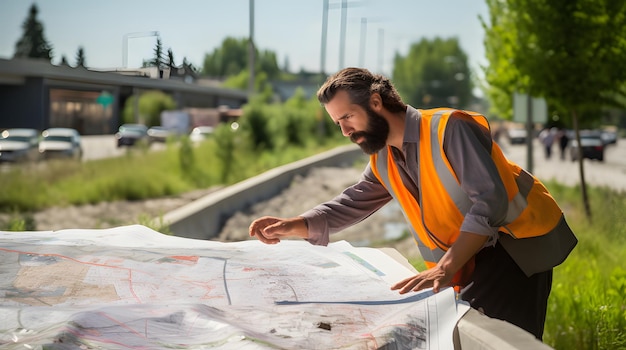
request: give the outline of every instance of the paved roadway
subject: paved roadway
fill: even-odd
[[[87,161],[124,155],[129,147],[126,146],[118,148],[116,140],[114,135],[92,135],[88,136],[83,136],[81,139],[83,150],[83,161]],[[165,145],[157,142],[150,145],[151,149],[163,149]]]
[[[601,186],[607,186],[619,190],[626,191],[626,139],[621,138],[616,144],[609,145],[605,151],[605,159],[603,163],[595,160],[584,159],[583,164],[585,175],[586,183],[590,185]],[[578,162],[572,162],[567,155],[565,160],[561,160],[558,147],[554,145],[551,159],[545,159],[543,148],[536,139],[533,148],[533,173],[543,181],[553,179],[567,185],[575,185],[580,184],[580,174]],[[524,168],[528,169],[527,158],[526,145],[510,145],[505,141],[503,149],[508,158]]]

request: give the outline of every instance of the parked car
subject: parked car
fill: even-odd
[[[119,127],[118,131],[115,135],[117,142],[117,147],[128,146],[132,146],[139,142],[144,140],[147,142],[149,141],[148,132],[147,134],[148,129],[145,125],[139,124],[124,124]]]
[[[523,127],[512,127],[508,129],[507,134],[510,144],[522,144],[526,142],[527,132],[527,130]]]
[[[0,162],[6,161],[9,162],[33,161],[38,159],[39,130],[27,128],[13,128],[11,129],[6,129],[0,133]]]
[[[81,142],[81,136],[77,130],[70,128],[50,128],[43,131],[41,135],[42,137],[39,143],[39,154],[42,159],[61,158],[67,158],[81,160],[83,152]]]
[[[601,133],[601,137],[605,145],[614,144],[616,144],[618,138],[617,131],[607,130],[603,130]]]
[[[207,139],[213,132],[214,128],[210,126],[198,126],[194,128],[193,128],[190,134],[190,140],[193,142],[200,142]]]
[[[603,140],[600,132],[586,131],[580,131],[580,140],[582,152],[582,158],[595,159],[600,161],[604,161],[604,156],[605,144]],[[579,153],[579,149],[578,144],[575,138],[570,141],[570,159],[574,161],[578,160]]]
[[[174,135],[173,131],[165,127],[161,126],[152,126],[154,127],[150,127],[147,131],[147,134],[150,142],[166,142],[168,138]]]

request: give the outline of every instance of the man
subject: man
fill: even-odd
[[[561,210],[543,185],[529,173],[507,160],[492,138],[486,119],[475,113],[449,109],[418,110],[403,103],[389,79],[360,68],[347,68],[330,77],[318,91],[318,98],[344,135],[370,155],[370,161],[358,182],[333,199],[293,218],[261,217],[250,225],[249,233],[265,243],[274,244],[287,237],[301,237],[313,244],[327,245],[330,235],[364,219],[393,199],[399,202],[428,269],[391,286],[401,294],[432,287],[435,293],[447,285],[463,291],[461,297],[488,316],[508,321],[542,338],[548,297],[551,289],[553,267],[563,262],[577,242],[565,221]]]

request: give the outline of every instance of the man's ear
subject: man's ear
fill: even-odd
[[[381,96],[377,93],[372,93],[369,100],[370,106],[371,109],[377,112],[379,112],[382,110],[383,106],[382,100]]]

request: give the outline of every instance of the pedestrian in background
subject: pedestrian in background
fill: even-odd
[[[566,150],[568,146],[569,142],[569,138],[567,134],[567,132],[564,128],[560,128],[557,133],[557,138],[559,145],[560,152],[560,156],[561,160],[565,160]]]
[[[299,237],[317,245],[327,245],[331,234],[363,220],[393,199],[399,202],[427,269],[390,287],[402,294],[430,288],[436,293],[447,285],[463,291],[459,297],[488,316],[504,320],[523,328],[538,338],[542,338],[549,294],[551,289],[553,268],[564,261],[577,242],[557,204],[540,181],[520,167],[508,161],[492,137],[487,119],[476,113],[446,108],[421,110],[405,104],[392,84],[387,78],[359,68],[346,68],[328,78],[316,95],[343,134],[371,156],[360,180],[333,199],[317,206],[297,217],[281,218],[268,216],[256,219],[250,225],[249,234],[268,244],[275,244],[288,237]]]
[[[538,137],[544,148],[544,152],[546,160],[551,158],[552,150],[552,146],[554,142],[556,135],[556,128],[545,128],[539,133]]]

